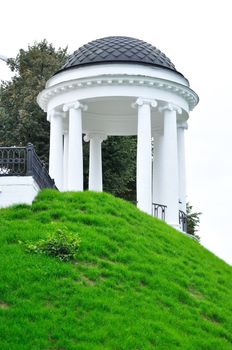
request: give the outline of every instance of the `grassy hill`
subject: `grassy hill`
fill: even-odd
[[[204,248],[198,243],[176,231],[164,223],[141,212],[132,205],[105,193],[99,194],[89,192],[79,193],[61,193],[47,190],[40,193],[32,206],[22,205],[0,210],[0,350],[118,350],[183,349],[232,350],[232,268]],[[29,241],[35,242],[58,229],[65,228],[74,233],[78,233],[81,239],[80,251],[76,262],[62,262],[56,258],[38,254],[28,253],[18,241]]]

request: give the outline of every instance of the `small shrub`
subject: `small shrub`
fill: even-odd
[[[50,235],[46,238],[38,241],[36,243],[26,242],[24,243],[26,251],[36,253],[44,254],[49,256],[58,257],[62,261],[70,261],[76,259],[80,244],[80,239],[78,234],[70,232],[66,229],[58,229],[56,232]]]
[[[187,233],[194,236],[198,241],[200,241],[200,237],[197,235],[198,229],[200,222],[200,215],[202,215],[202,213],[200,212],[193,212],[193,206],[188,203],[187,203],[186,207],[187,221]]]

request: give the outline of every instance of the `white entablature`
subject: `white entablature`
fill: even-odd
[[[101,144],[109,135],[137,135],[137,202],[140,209],[152,215],[152,203],[161,204],[166,208],[166,222],[179,229],[179,210],[186,212],[184,137],[184,132],[190,112],[198,102],[198,97],[195,92],[190,89],[188,81],[178,72],[168,58],[155,48],[135,39],[120,37],[112,37],[98,40],[92,43],[91,56],[85,47],[80,49],[73,54],[61,70],[54,75],[47,83],[45,89],[38,95],[38,103],[47,113],[47,117],[51,124],[50,149],[50,175],[54,178],[58,189],[64,191],[68,190],[83,191],[83,154],[82,147],[83,133],[90,146],[89,189],[99,191],[103,190]],[[152,142],[155,149],[152,155]],[[129,58],[124,54],[125,50]]]
[[[98,88],[97,96],[115,96],[118,90],[117,87],[120,86],[122,96],[134,96],[135,87],[144,87],[151,88],[147,95],[156,93],[158,98],[166,100],[170,98],[170,92],[180,97],[180,103],[182,107],[187,113],[195,107],[198,102],[198,97],[194,91],[190,89],[188,82],[185,78],[179,77],[176,73],[164,71],[163,76],[160,68],[141,67],[135,64],[132,71],[131,66],[127,64],[115,64],[113,65],[104,65],[104,67],[83,67],[76,70],[61,73],[53,77],[47,82],[46,89],[41,92],[38,97],[38,102],[45,112],[57,105],[58,101],[62,98],[66,100],[66,95],[72,91],[75,94],[78,90],[78,99],[81,100],[87,96],[90,98],[95,97],[96,93],[94,88]],[[108,88],[106,93],[104,87]],[[90,87],[89,91],[84,91]]]

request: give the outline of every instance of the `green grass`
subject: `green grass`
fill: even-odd
[[[55,191],[47,190],[40,193],[32,206],[22,205],[0,210],[0,350],[148,350],[152,349],[219,350],[232,350],[232,268],[193,240],[176,231],[164,223],[141,212],[132,205],[105,193],[101,194],[88,192],[78,193],[59,193]],[[56,230],[65,227],[71,232],[80,234],[81,244],[77,262],[62,262],[58,259],[44,255],[27,253],[18,241],[36,241],[45,237]]]

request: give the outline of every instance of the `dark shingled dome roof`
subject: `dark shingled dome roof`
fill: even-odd
[[[95,40],[88,43],[81,47],[72,54],[69,57],[66,62],[57,73],[61,72],[68,69],[81,67],[87,65],[106,63],[133,63],[150,65],[158,67],[166,68],[180,74],[176,70],[174,65],[167,56],[158,49],[150,44],[138,39],[121,36],[112,36]]]

